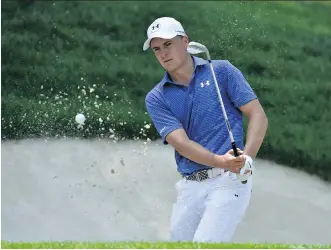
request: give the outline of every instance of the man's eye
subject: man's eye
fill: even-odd
[[[167,47],[171,45],[171,43],[167,43],[165,46]]]

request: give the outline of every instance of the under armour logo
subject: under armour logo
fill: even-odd
[[[153,24],[152,29],[152,30],[156,30],[154,29],[159,28],[159,24],[157,24],[154,26]]]
[[[200,83],[202,89],[205,85],[207,86],[211,85],[210,84],[209,80],[208,79],[205,83],[203,82]]]
[[[156,32],[158,29],[159,31],[160,25],[158,22],[157,24],[153,25],[152,28],[152,32]]]

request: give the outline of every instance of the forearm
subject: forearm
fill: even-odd
[[[251,156],[253,158],[255,158],[261,146],[265,136],[267,130],[268,124],[268,120],[264,112],[259,112],[261,113],[256,113],[252,115],[252,116],[248,118],[248,126],[244,154]]]
[[[214,158],[214,153],[208,150],[199,144],[193,141],[188,139],[188,140],[183,141],[177,145],[175,147],[178,153],[190,160],[203,165],[214,167],[215,163]]]

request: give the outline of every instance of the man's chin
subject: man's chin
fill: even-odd
[[[166,71],[171,72],[175,70],[177,68],[173,65],[165,65],[163,66]]]

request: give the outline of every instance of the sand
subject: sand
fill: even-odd
[[[170,145],[165,146],[159,141],[144,144],[143,141],[122,141],[115,143],[110,140],[39,139],[35,140],[7,141],[2,142],[1,177],[1,219],[2,240],[19,241],[162,241],[168,240],[169,219],[173,202],[176,200],[174,184],[180,177],[176,170],[173,150]],[[257,159],[256,164],[257,170],[254,177],[252,199],[245,218],[235,234],[233,242],[260,242],[311,244],[331,244],[331,185],[315,177],[299,171],[264,160]]]

